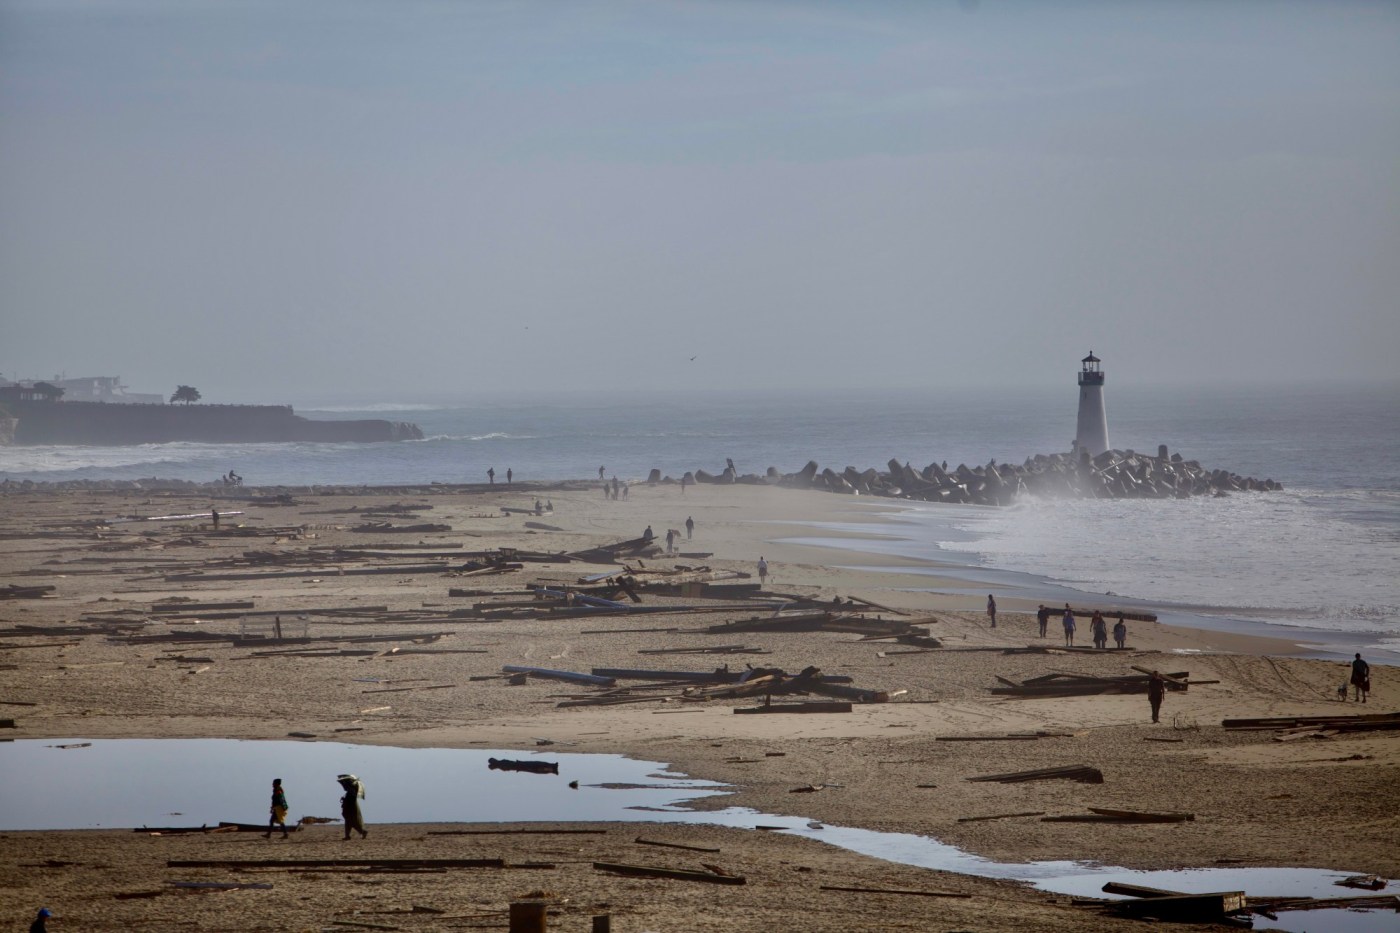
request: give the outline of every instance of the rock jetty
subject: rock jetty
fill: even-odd
[[[849,466],[839,472],[810,461],[796,473],[782,473],[770,466],[765,474],[738,474],[731,465],[718,474],[696,469],[677,480],[652,469],[649,483],[690,483],[767,485],[936,502],[1007,505],[1023,494],[1051,497],[1096,498],[1183,498],[1202,495],[1226,495],[1233,492],[1265,492],[1284,488],[1272,479],[1259,480],[1218,469],[1208,469],[1161,446],[1155,457],[1130,450],[1108,450],[1096,457],[1061,453],[1029,457],[1020,465],[993,462],[975,468],[962,465],[950,470],[935,462],[920,470],[891,458],[885,471],[869,468],[861,471]]]

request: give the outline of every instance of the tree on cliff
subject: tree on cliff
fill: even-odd
[[[200,400],[201,395],[197,388],[185,385],[179,385],[170,398],[170,403],[183,402],[187,405]]]

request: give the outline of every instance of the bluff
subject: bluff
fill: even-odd
[[[290,406],[229,405],[170,405],[45,401],[6,401],[5,406],[14,423],[9,442],[18,445],[97,445],[112,446],[183,441],[213,443],[294,442],[372,442],[422,439],[423,433],[416,424],[376,419],[319,422],[296,415]]]

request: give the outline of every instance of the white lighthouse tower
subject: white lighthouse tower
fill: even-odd
[[[1091,351],[1082,361],[1082,369],[1078,376],[1079,398],[1075,450],[1076,454],[1081,450],[1087,451],[1092,458],[1109,449],[1106,414],[1103,396],[1104,374],[1099,367],[1101,362]]]

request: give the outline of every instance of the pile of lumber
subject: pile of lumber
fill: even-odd
[[[992,694],[1024,698],[1082,696],[1112,694],[1144,694],[1148,692],[1150,672],[1110,677],[1089,675],[1067,672],[1057,672],[1028,679],[1019,683],[1000,677],[1001,686],[989,688]],[[1161,673],[1169,691],[1186,691],[1189,685],[1189,672]],[[1144,669],[1134,668],[1138,672]]]
[[[507,666],[504,672],[543,677],[608,688],[605,692],[581,697],[570,697],[556,705],[562,708],[610,705],[654,701],[707,702],[712,700],[814,694],[848,702],[883,703],[890,699],[889,692],[849,686],[850,677],[823,674],[816,667],[808,667],[794,676],[779,668],[749,668],[742,671],[730,671],[727,666],[711,671],[678,671],[593,668],[591,674]],[[637,686],[614,687],[615,681],[624,679],[650,681]]]

